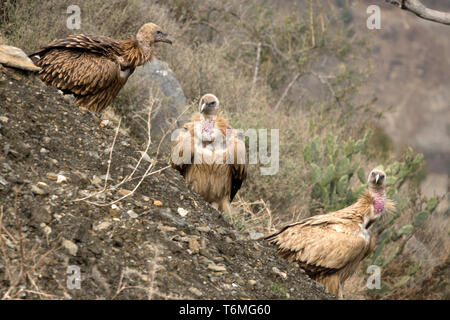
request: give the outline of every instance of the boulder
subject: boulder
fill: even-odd
[[[154,150],[159,143],[164,134],[171,126],[180,114],[185,110],[187,103],[183,90],[173,71],[169,67],[167,63],[155,59],[141,67],[137,68],[135,72],[129,79],[129,86],[125,91],[119,102],[116,106],[119,106],[119,112],[123,117],[125,125],[130,129],[130,134],[142,144],[147,143],[147,123],[150,101],[154,102],[153,104],[151,120],[151,134],[152,142],[155,147],[150,149]],[[170,145],[170,132],[165,138],[161,145],[164,151]],[[181,117],[171,131],[176,128],[188,118]]]
[[[4,66],[11,67],[28,71],[38,71],[41,69],[34,65],[30,58],[20,49],[12,46],[4,45],[0,45],[0,64],[3,64]]]

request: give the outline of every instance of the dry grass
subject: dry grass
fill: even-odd
[[[22,222],[19,216],[19,195],[22,188],[18,188],[15,192],[14,208],[12,212],[14,224],[12,228],[7,228],[4,223],[4,208],[0,205],[0,257],[4,264],[4,269],[5,279],[8,284],[6,288],[1,288],[0,295],[2,300],[22,299],[26,294],[31,294],[40,299],[62,299],[63,297],[41,291],[37,279],[40,267],[44,265],[53,252],[57,251],[60,247],[58,239],[52,241],[55,245],[46,244],[51,249],[43,249],[40,243],[35,243],[24,237],[22,230]]]

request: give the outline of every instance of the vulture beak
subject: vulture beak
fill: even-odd
[[[206,104],[207,103],[203,103],[201,107],[200,113],[201,111],[201,113],[205,110]]]
[[[378,173],[375,178],[376,185],[377,183],[378,185],[378,181],[380,176]]]
[[[168,34],[163,34],[157,38],[158,43],[159,42],[162,42],[167,43],[172,45],[172,39],[171,41],[168,37]]]

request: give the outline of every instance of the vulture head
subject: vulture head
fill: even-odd
[[[372,187],[376,189],[382,188],[386,179],[386,174],[382,170],[374,169],[373,169],[369,175],[368,179],[368,183],[370,187]]]
[[[167,43],[172,44],[172,41],[168,38],[168,34],[164,32],[163,31],[159,26],[153,23],[146,23],[139,29],[136,38],[139,42],[141,45],[149,47],[155,43],[159,42],[163,42]]]
[[[384,215],[385,211],[386,200],[384,188],[384,184],[386,179],[386,175],[384,171],[377,169],[373,169],[370,173],[368,179],[368,183],[369,191],[373,199],[373,209],[369,217],[369,222],[368,226],[372,225],[372,222]]]
[[[199,104],[200,112],[201,114],[209,116],[216,115],[217,115],[218,111],[219,101],[217,97],[215,95],[211,94],[205,94],[200,100]]]

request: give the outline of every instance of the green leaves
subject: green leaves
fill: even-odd
[[[415,215],[413,219],[413,225],[414,227],[418,227],[422,225],[426,220],[429,217],[430,213],[429,211],[425,210],[426,211],[422,211]]]
[[[312,138],[310,144],[303,147],[303,156],[305,161],[309,166],[309,176],[310,180],[313,185],[311,196],[317,204],[319,203],[328,210],[336,210],[352,204],[366,187],[366,179],[364,169],[360,167],[359,161],[352,158],[363,150],[370,134],[368,131],[363,138],[356,141],[351,138],[346,141],[340,141],[338,137],[330,133],[325,138],[312,134]],[[351,189],[351,177],[356,174],[364,185],[358,187],[354,190]]]
[[[438,199],[435,197],[430,198],[427,202],[427,209],[429,212],[433,212],[435,210],[439,203]]]

